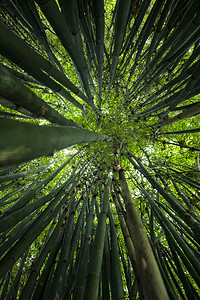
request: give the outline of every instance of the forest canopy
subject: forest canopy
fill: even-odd
[[[77,300],[114,299],[199,299],[200,289],[200,220],[199,211],[200,165],[199,161],[200,65],[200,0],[183,1],[179,0],[57,0],[1,0],[0,6],[0,219],[0,299],[73,299]]]

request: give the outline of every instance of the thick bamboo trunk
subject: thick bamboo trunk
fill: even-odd
[[[6,119],[0,119],[0,134],[1,138],[0,147],[0,166],[3,166],[29,160],[38,157],[45,156],[49,156],[53,155],[57,151],[69,147],[73,145],[91,142],[100,141],[106,140],[108,138],[105,135],[87,130],[81,129],[74,127],[66,126],[60,126],[56,127],[50,126],[43,126]]]
[[[137,280],[137,283],[140,296],[140,299],[143,299],[143,294],[141,282],[139,277],[137,268],[136,257],[134,246],[128,229],[127,224],[124,217],[123,213],[121,210],[120,205],[117,198],[114,193],[112,195],[116,208],[118,215],[119,220],[122,231],[126,245],[131,262],[134,273]]]
[[[145,299],[156,300],[168,300],[169,298],[165,287],[158,267],[146,234],[144,227],[138,214],[131,195],[124,173],[120,165],[119,167],[119,178],[122,191],[127,212],[127,222],[130,233],[135,250],[136,256],[137,268],[145,298]]]

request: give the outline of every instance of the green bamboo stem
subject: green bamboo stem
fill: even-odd
[[[68,27],[63,15],[61,14],[56,2],[52,0],[44,1],[46,0],[39,0],[35,1],[37,2],[44,14],[47,18],[55,31],[60,40],[63,45],[63,46],[72,59],[80,75],[80,77],[83,83],[84,88],[88,97],[88,104],[92,107],[94,106],[93,99],[89,86],[88,79],[89,81],[90,74],[89,74],[85,58],[83,55],[82,47],[80,45],[76,45],[74,44],[72,35]]]
[[[156,258],[159,268],[161,273],[167,290],[169,295],[170,299],[176,300],[177,298],[176,293],[174,289],[173,285],[169,277],[169,273],[168,275],[161,252],[160,248],[161,247],[157,246],[157,254],[154,250],[154,254]]]
[[[13,18],[13,14],[17,17],[18,21],[20,21],[21,25],[22,23],[25,29],[26,28],[30,31],[32,30],[31,26],[28,21],[24,18],[24,16],[21,12],[16,2],[14,3],[11,1],[7,1],[6,3],[7,7],[6,9],[8,12],[11,18],[12,16]]]
[[[66,196],[62,196],[64,195],[64,191],[61,191],[42,213],[35,219],[33,223],[27,230],[24,234],[15,244],[6,254],[1,260],[0,263],[0,278],[10,269],[27,248],[44,229],[52,220],[57,215],[60,210],[62,206],[66,201]]]
[[[188,299],[192,299],[195,300],[195,298],[191,289],[188,278],[186,277],[183,269],[180,262],[177,254],[172,244],[170,244],[170,246],[173,258],[174,258],[174,262],[177,267],[177,274],[179,277],[184,287],[185,292],[188,298]]]
[[[18,65],[23,67],[31,75],[30,63],[35,67],[44,71],[50,76],[51,76],[60,83],[70,90],[75,94],[85,101],[88,101],[86,96],[68,79],[66,75],[59,71],[51,62],[47,60],[37,52],[35,51],[18,36],[10,30],[2,23],[0,21],[0,38],[2,42],[0,46],[0,52],[6,57]],[[26,67],[28,62],[28,68]]]
[[[74,300],[81,300],[83,299],[85,286],[86,280],[85,280],[87,272],[87,268],[88,266],[86,262],[87,262],[89,258],[89,254],[92,236],[93,218],[93,214],[94,208],[95,198],[93,197],[91,202],[90,209],[87,216],[87,223],[86,228],[85,239],[83,243],[83,247],[80,256],[80,260],[77,272],[77,279],[74,294]]]
[[[27,259],[28,254],[29,250],[29,247],[26,252],[24,254],[20,261],[20,263],[19,268],[15,277],[13,281],[13,285],[14,286],[10,287],[9,293],[8,291],[7,296],[5,299],[6,300],[13,300],[17,298],[18,291],[19,287],[20,279],[22,275],[23,268]]]
[[[32,3],[23,0],[16,4],[19,5],[19,9],[23,14],[27,22],[31,25],[32,29],[32,33],[36,36],[38,40],[43,46],[50,60],[54,62],[58,67],[61,72],[64,72],[63,68],[59,62],[57,58],[50,48],[49,43],[44,30],[40,17],[38,13],[35,5],[33,1]]]
[[[35,79],[27,75],[26,73],[20,72],[5,65],[4,66],[5,68],[16,77],[28,83],[36,84],[37,85],[41,85],[41,83]]]
[[[160,135],[167,135],[180,134],[195,133],[200,132],[200,128],[195,128],[193,129],[184,130],[176,131],[165,132],[157,133]]]
[[[155,188],[166,200],[178,214],[183,221],[189,226],[190,226],[195,235],[199,242],[200,238],[200,225],[198,221],[186,211],[186,210],[176,199],[172,194],[168,194],[160,184],[154,179],[143,165],[133,154],[129,152],[129,154],[137,161],[137,165],[128,155],[127,157],[130,161],[147,179]]]
[[[4,226],[9,226],[9,223],[13,223],[11,222],[14,221],[15,217],[13,216],[16,216],[16,218],[20,218],[21,214],[25,213],[26,215],[26,208],[29,209],[32,207],[32,209],[37,208],[37,203],[35,202],[28,206],[29,207],[26,206],[28,202],[35,197],[35,196],[42,188],[47,186],[73,159],[80,152],[77,152],[73,155],[67,160],[50,175],[40,182],[36,186],[29,189],[20,197],[19,198],[13,206],[7,209],[3,215],[3,218],[5,215]],[[10,218],[10,221],[6,222],[6,218]],[[67,185],[68,181],[65,181],[65,186]],[[54,193],[55,193],[54,189],[50,192]],[[46,196],[50,196],[50,193],[49,194]],[[37,201],[38,203],[41,201]],[[58,188],[61,189],[61,187]],[[22,210],[19,209],[23,208],[22,209]]]
[[[155,27],[156,27],[156,30],[152,39],[151,44],[149,48],[147,57],[146,62],[147,69],[148,69],[150,60],[152,56],[153,52],[155,48],[155,45],[158,40],[159,35],[162,29],[163,25],[166,20],[168,13],[169,13],[174,2],[174,0],[167,0],[163,9],[160,17]]]
[[[196,0],[192,1],[191,2],[186,11],[180,22],[176,28],[170,35],[160,48],[158,52],[156,54],[152,61],[149,65],[149,69],[152,70],[152,69],[161,58],[167,49],[173,44],[174,44],[179,37],[182,32],[192,21],[194,15],[197,10],[199,4],[198,1],[194,1]]]
[[[63,231],[60,230],[60,231],[55,241],[53,246],[50,251],[47,261],[43,270],[36,284],[36,287],[32,295],[32,300],[37,300],[42,299],[42,298],[49,286],[48,285],[48,279],[49,281],[51,280],[51,276],[53,272],[54,267],[56,260],[57,255],[60,249],[63,236]]]
[[[164,225],[163,227],[165,231],[166,237],[169,244],[170,245],[172,244],[177,253],[180,257],[187,270],[193,278],[199,287],[200,286],[200,282],[198,274],[199,274],[199,271],[196,271],[196,268],[191,263],[187,256],[189,254],[187,253],[183,253],[183,252],[179,246],[173,238],[171,234],[169,229]]]
[[[133,66],[131,68],[131,72],[128,80],[129,82],[132,77],[132,75],[133,75],[140,56],[146,41],[151,32],[154,25],[155,20],[164,3],[164,1],[155,1],[155,2],[145,23],[142,29],[132,52],[136,50],[137,48],[137,52]],[[137,83],[136,83],[134,88],[136,89],[137,85]],[[140,81],[140,78],[139,77],[138,82]]]
[[[119,0],[118,6],[115,23],[115,31],[114,44],[114,48],[112,57],[112,61],[110,71],[110,76],[107,93],[107,97],[108,97],[115,75],[119,58],[120,53],[125,33],[127,22],[127,18],[128,18],[131,1],[129,0],[122,0],[124,1]]]
[[[0,145],[0,166],[3,166],[28,160],[36,158],[36,157],[53,155],[56,151],[78,144],[90,142],[101,141],[108,139],[106,136],[99,133],[73,127],[61,127],[43,126],[35,125],[28,123],[24,123],[12,120],[0,119],[0,134],[3,142],[5,143]]]
[[[74,266],[73,259],[76,247],[77,247],[77,244],[80,238],[81,230],[82,225],[84,220],[84,216],[86,208],[87,203],[86,198],[85,200],[83,195],[83,202],[80,213],[79,214],[73,234],[71,244],[69,257],[70,265],[70,269],[68,269],[72,272]],[[81,196],[80,201],[82,200],[82,197]]]
[[[167,239],[170,238],[173,242],[176,247],[176,249],[178,248],[179,249],[178,253],[182,253],[181,254],[188,269],[188,265],[190,265],[188,271],[192,273],[191,274],[198,285],[199,286],[200,285],[200,281],[197,274],[198,274],[200,269],[200,265],[199,262],[194,253],[188,246],[181,236],[177,231],[172,224],[164,214],[161,209],[157,206],[147,191],[141,186],[137,180],[136,181],[138,186],[147,198],[149,202],[154,210],[157,219],[160,224],[162,224],[162,228],[164,229]],[[171,235],[173,235],[174,239],[173,239]]]
[[[136,277],[139,290],[140,296],[143,297],[142,294],[143,295],[141,283],[138,273],[137,267],[136,256],[134,247],[129,231],[124,217],[124,213],[122,212],[121,207],[115,194],[116,193],[112,193],[112,197],[115,204],[118,215],[119,220],[122,231],[124,238],[125,243],[127,248],[128,254],[130,258],[133,270],[134,270],[135,277]]]
[[[103,267],[104,269],[106,274],[105,275],[107,281],[107,285],[105,286],[104,286],[109,294],[110,297],[111,295],[111,298],[114,294],[113,290],[114,290],[112,278],[111,273],[111,263],[110,250],[109,239],[108,232],[106,229],[106,234],[104,244],[104,252],[103,256],[102,271],[103,273]],[[101,288],[103,289],[103,287]],[[103,290],[101,291],[103,292]]]
[[[78,125],[72,121],[65,118],[56,111],[35,94],[18,79],[7,70],[0,64],[0,95],[20,106],[30,111],[37,116],[45,118],[51,122],[56,123],[61,125],[70,126],[81,127]]]
[[[177,277],[175,277],[175,275],[176,273],[177,274],[177,271],[175,267],[174,268],[174,264],[171,261],[171,257],[170,256],[170,260],[169,260],[167,261],[166,257],[164,257],[165,263],[171,278],[172,278],[172,280],[176,287],[181,297],[181,299],[186,300],[186,299],[181,289],[178,280],[177,282]],[[169,261],[170,261],[171,263],[170,265]],[[173,271],[175,272],[175,273],[174,275]]]
[[[172,213],[172,212],[167,206],[160,202],[155,202],[159,205],[158,206],[163,208],[170,216],[171,217],[175,220],[177,224],[181,226],[183,228],[184,234],[186,231],[191,238],[192,238],[193,242],[196,240],[195,236],[189,227],[184,223],[183,222],[180,218],[178,218],[176,214]],[[198,244],[198,241],[197,242]]]
[[[146,1],[141,3],[143,4],[141,5],[138,13],[128,36],[126,40],[122,49],[122,51],[126,49],[126,50],[130,49],[136,34],[138,31],[148,7],[151,1],[149,0]],[[125,58],[127,53],[125,51],[122,61],[122,63],[124,63],[121,69],[121,70],[125,71],[130,62],[133,52],[132,50],[130,54],[128,57],[125,62]]]
[[[21,67],[31,75],[32,73],[30,66],[31,63],[38,71],[42,70],[46,72],[50,76],[51,76],[60,83],[70,90],[75,94],[82,99],[87,102],[87,98],[68,78],[62,73],[49,61],[35,51],[29,46],[19,37],[14,33],[10,31],[7,27],[0,22],[0,37],[2,42],[0,46],[0,52],[6,57]],[[34,78],[35,71],[33,75]]]
[[[184,79],[188,78],[189,75],[192,74],[193,71],[197,62],[190,67],[186,68],[184,68],[180,74],[173,79],[171,80],[163,86],[158,90],[144,102],[143,101],[143,105],[151,104],[158,100],[159,98],[157,99],[158,96],[165,91],[171,91],[175,85],[176,86],[179,83],[183,81]],[[154,102],[151,102],[152,98]],[[167,95],[166,93],[165,95]]]
[[[27,62],[23,63],[23,61],[20,65],[20,67],[25,69],[35,78],[36,78],[39,83],[49,88],[56,94],[56,93],[71,103],[78,108],[82,110],[83,114],[84,113],[84,109],[82,105],[73,97],[71,95],[66,89],[64,89],[62,85],[58,83],[47,74],[41,70],[31,64]],[[86,98],[87,97],[80,97],[86,102],[87,104]]]
[[[2,290],[0,298],[0,300],[4,300],[7,294],[9,283],[11,276],[11,271],[7,272],[7,273],[5,277],[4,282],[2,281],[3,283]]]
[[[67,286],[69,281],[68,274],[71,270],[70,271],[70,266],[71,264],[72,266],[73,262],[74,253],[78,238],[79,238],[80,230],[82,224],[82,220],[84,213],[85,206],[83,205],[77,222],[74,230],[74,232],[72,227],[74,222],[74,215],[71,215],[71,217],[66,225],[66,229],[65,229],[63,242],[58,262],[50,288],[50,292],[49,299],[52,300],[56,298],[57,297],[61,298],[64,293]],[[73,207],[71,214],[75,213],[75,207]],[[66,283],[66,288],[65,285],[65,281]]]
[[[19,223],[10,233],[6,235],[6,240],[0,244],[0,256],[1,256],[7,251],[8,251],[15,242],[22,237],[25,232],[29,226],[33,223],[35,216],[38,212],[38,210],[36,210],[36,211],[30,214]]]
[[[5,175],[0,176],[0,183],[6,182],[8,181],[15,180],[22,177],[24,178],[29,174],[35,173],[40,171],[41,170],[45,168],[47,168],[53,164],[54,164],[54,162],[50,162],[50,163],[43,165],[40,167],[38,167],[24,171],[11,174],[9,173]]]
[[[103,254],[104,244],[106,232],[106,222],[108,210],[108,203],[109,199],[110,189],[112,178],[112,171],[110,171],[107,180],[103,196],[101,209],[101,213],[99,217],[99,221],[97,226],[95,239],[92,250],[89,265],[90,263],[89,270],[87,277],[86,285],[84,297],[85,300],[97,300],[98,298],[99,285],[101,268],[102,264]]]
[[[111,275],[113,280],[115,284],[115,295],[116,299],[125,299],[124,296],[123,284],[122,277],[122,273],[120,261],[119,252],[119,247],[116,232],[115,225],[113,217],[111,213],[110,207],[109,206],[109,211],[110,229],[111,249],[111,259],[112,273]]]
[[[134,87],[134,91],[136,89],[141,82],[141,81],[145,79],[149,73],[153,74],[153,79],[151,76],[151,82],[162,73],[163,70],[167,68],[167,65],[171,63],[174,59],[171,59],[170,63],[169,60],[166,65],[164,65],[162,60],[159,65],[158,62],[162,57],[166,51],[169,47],[174,45],[179,38],[181,38],[181,36],[185,29],[187,24],[189,27],[193,20],[193,18],[198,10],[198,1],[192,1],[188,7],[185,13],[177,27],[175,29],[169,36],[159,49],[158,51],[152,60],[149,65],[149,69],[148,70],[143,72],[141,76],[138,79]],[[167,55],[173,55],[174,51],[170,49],[170,50]],[[192,37],[191,45],[195,42]],[[155,66],[157,66],[157,70],[156,71],[154,70]],[[184,39],[180,42],[184,42],[185,40]],[[193,33],[189,36],[189,37],[193,35]]]
[[[18,165],[17,163],[16,165],[14,165],[7,167],[0,168],[1,172],[0,170],[0,176],[6,175],[10,173],[11,172],[15,171],[19,171],[18,167],[17,169]]]
[[[102,269],[102,299],[109,300],[110,300],[109,282],[107,278],[106,268],[104,259],[103,258]]]
[[[103,83],[102,79],[103,69],[103,64],[104,42],[105,28],[104,9],[104,1],[102,0],[95,1],[93,0],[94,18],[96,30],[96,52],[98,64],[98,69],[99,89],[99,105],[101,106],[102,85]]]
[[[78,11],[79,19],[81,30],[85,40],[88,53],[87,58],[88,56],[89,61],[93,62],[95,67],[96,67],[95,45],[95,38],[92,33],[89,17],[88,19],[88,10],[87,3],[79,0],[77,1],[78,7]]]
[[[196,67],[192,73],[191,77],[189,78],[187,83],[185,87],[181,91],[179,95],[174,99],[172,103],[170,103],[169,108],[164,112],[162,114],[160,118],[161,120],[162,121],[164,117],[178,105],[186,99],[187,99],[188,95],[190,98],[190,94],[193,90],[200,79],[200,70],[199,72],[200,66],[200,61],[198,61],[198,63]]]
[[[35,288],[35,283],[40,270],[45,260],[45,259],[49,252],[51,247],[55,240],[57,236],[62,224],[65,217],[70,207],[74,200],[74,197],[72,196],[58,221],[54,230],[47,242],[45,246],[42,250],[38,258],[30,275],[29,276],[25,286],[23,289],[23,291],[19,298],[20,300],[24,300],[30,298],[33,292],[34,286]]]
[[[126,284],[128,291],[129,297],[131,300],[132,279],[131,281],[132,276],[132,272],[131,267],[129,262],[129,258],[127,255],[127,261],[126,261],[123,249],[121,246],[121,249],[119,244],[119,256],[122,263],[122,268],[123,266],[124,273],[126,280]],[[119,239],[118,240],[119,242]]]
[[[60,188],[59,188],[55,190],[54,193],[49,194],[46,196],[40,198],[29,205],[24,206],[26,207],[18,208],[16,211],[12,212],[7,212],[7,213],[4,217],[4,214],[0,219],[0,224],[2,224],[2,231],[4,231],[10,228],[22,220],[28,215],[33,212],[37,209],[42,207],[42,206],[50,201],[53,197],[57,193],[62,189]]]
[[[195,105],[185,110],[181,113],[173,117],[174,118],[169,118],[169,119],[164,121],[159,124],[159,129],[163,128],[163,127],[167,126],[176,122],[184,119],[187,118],[191,117],[200,113],[200,105],[198,104]]]
[[[16,194],[17,194],[22,190],[26,188],[31,185],[31,183],[27,183],[29,184],[22,185],[20,188],[13,191],[4,196],[0,199],[0,207],[5,206],[3,205],[9,204],[16,201],[14,200],[16,199],[9,200],[11,201],[5,201],[10,198]]]

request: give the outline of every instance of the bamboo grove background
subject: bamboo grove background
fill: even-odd
[[[199,161],[200,63],[200,0],[132,0],[105,1],[101,0],[58,0],[0,0],[0,207],[0,299],[87,299],[91,300],[100,299],[200,299],[200,222],[199,211],[200,165]]]

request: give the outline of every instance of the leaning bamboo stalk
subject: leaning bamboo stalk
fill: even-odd
[[[103,256],[104,244],[106,233],[106,222],[108,210],[108,205],[110,190],[110,188],[112,180],[112,171],[110,171],[107,180],[103,196],[101,210],[97,227],[96,232],[95,240],[93,246],[91,254],[89,270],[87,277],[86,284],[84,299],[87,300],[93,300],[98,299],[99,283]]]
[[[5,235],[6,238],[4,242],[0,244],[0,257],[2,257],[5,252],[9,250],[16,241],[21,238],[26,231],[29,226],[34,222],[35,215],[37,214],[39,210],[36,210],[36,211],[28,215],[28,217],[24,218],[9,234]]]
[[[53,155],[57,151],[69,147],[73,145],[85,143],[89,142],[102,141],[108,138],[104,135],[98,133],[86,130],[68,126],[67,127],[61,126],[56,127],[50,126],[43,126],[35,125],[28,123],[19,122],[14,120],[0,119],[0,134],[2,142],[0,146],[0,166],[7,165],[32,159],[42,156],[49,156]]]
[[[36,36],[38,40],[42,45],[50,60],[55,63],[61,72],[65,71],[64,70],[59,61],[51,49],[41,20],[36,8],[35,4],[32,0],[32,3],[23,0],[17,3],[19,9],[22,13],[25,18],[26,22],[30,24],[32,28],[31,32]]]
[[[24,69],[26,72],[27,62],[30,67],[30,60],[35,67],[44,71],[50,76],[52,77],[67,88],[71,90],[75,94],[81,98],[85,101],[87,101],[87,97],[61,72],[49,61],[47,60],[37,52],[34,50],[17,35],[6,27],[3,23],[0,22],[0,38],[1,42],[0,47],[0,52],[7,58],[19,65],[20,67],[22,64]],[[28,66],[28,73],[32,74],[31,70]]]
[[[17,167],[21,164],[15,164],[17,165],[8,166],[10,167],[1,168],[0,175],[1,176],[6,175],[10,173],[16,171],[14,172],[21,170],[19,169],[22,169]]]
[[[113,83],[116,71],[122,45],[125,34],[129,12],[131,4],[131,0],[119,0],[118,3],[118,8],[116,16],[115,25],[115,26],[114,46],[112,62],[110,70],[110,77],[108,85],[107,96],[107,98],[109,94]]]
[[[198,275],[200,271],[200,266],[199,261],[195,254],[194,253],[190,248],[182,237],[177,231],[174,227],[173,225],[165,215],[162,210],[158,207],[147,191],[142,187],[137,180],[138,179],[135,179],[139,188],[143,193],[146,197],[153,209],[155,213],[157,221],[161,224],[162,224],[162,228],[164,229],[166,237],[168,240],[170,238],[174,244],[175,248],[178,249],[178,253],[181,253],[181,257],[186,267],[196,282],[199,287],[200,285],[200,281]]]
[[[9,204],[16,201],[15,200],[15,199],[10,200],[6,200],[8,199],[15,195],[16,194],[18,194],[21,190],[26,189],[29,185],[30,187],[31,183],[26,183],[28,184],[23,185],[19,188],[7,194],[3,197],[0,200],[0,207],[5,206],[3,205]]]
[[[4,214],[0,219],[0,224],[3,225],[1,229],[2,233],[3,232],[6,230],[10,229],[21,221],[27,216],[32,213],[36,210],[40,208],[45,204],[49,202],[53,197],[51,192],[51,195],[47,194],[49,195],[44,196],[33,202],[29,205],[25,205],[24,207],[20,208],[16,211],[9,213],[4,217]],[[57,194],[60,189],[56,189],[54,195],[53,193],[54,197],[56,192]]]
[[[122,263],[122,266],[124,271],[124,275],[126,280],[126,284],[128,291],[129,298],[131,299],[132,291],[132,275],[133,275],[130,263],[129,262],[128,256],[127,255],[125,259],[125,254],[123,250],[123,246],[121,246],[121,248],[119,244],[119,256]],[[126,260],[127,257],[127,262]],[[119,238],[118,239],[119,241]]]
[[[177,254],[173,246],[170,242],[168,242],[171,250],[174,261],[174,263],[176,266],[178,271],[177,274],[180,279],[182,283],[186,294],[188,298],[189,299],[194,300],[197,298],[195,298],[191,289],[190,282],[189,284],[189,279],[187,278],[185,273],[182,267],[181,263]]]
[[[2,290],[1,295],[1,299],[5,299],[5,298],[7,294],[9,284],[11,276],[11,272],[10,271],[8,272],[7,273],[4,279],[4,280],[1,281]]]
[[[38,236],[46,227],[58,213],[66,201],[66,195],[64,195],[64,191],[61,191],[42,213],[38,216],[24,234],[15,244],[6,254],[2,259],[0,262],[0,278],[10,269],[24,252],[32,243]]]
[[[177,115],[172,118],[170,118],[167,120],[166,120],[159,124],[159,129],[160,129],[171,124],[184,119],[187,118],[188,118],[200,113],[200,105],[198,102],[197,104],[185,110],[181,113]]]
[[[200,225],[198,221],[192,216],[187,212],[183,205],[180,204],[177,200],[174,195],[170,194],[167,193],[164,189],[151,175],[143,165],[136,157],[136,156],[129,152],[129,155],[134,158],[137,162],[137,164],[126,154],[123,152],[136,169],[138,169],[140,173],[144,175],[146,178],[165,199],[172,207],[178,214],[181,219],[190,227],[198,240],[199,242],[200,238]]]
[[[109,300],[110,300],[110,296],[109,281],[107,277],[105,262],[105,260],[103,256],[102,271],[102,299]]]
[[[24,178],[28,175],[30,174],[37,173],[41,170],[45,168],[45,169],[53,164],[54,164],[54,162],[50,162],[50,163],[42,165],[43,166],[38,167],[23,171],[15,173],[11,173],[11,174],[9,173],[5,175],[1,176],[0,174],[0,183],[6,182],[9,181],[15,180],[22,177]]]
[[[148,70],[149,63],[152,57],[153,51],[155,50],[155,46],[158,40],[160,43],[159,39],[159,35],[162,29],[164,23],[165,23],[168,13],[169,13],[174,1],[172,0],[167,0],[161,14],[159,19],[157,23],[156,24],[156,30],[152,39],[151,44],[148,51],[146,63],[147,68]]]
[[[39,117],[42,117],[50,121],[59,125],[81,127],[72,121],[67,119],[60,114],[34,93],[27,87],[17,78],[1,65],[0,66],[0,95],[4,97],[14,103],[30,111],[35,115]]]
[[[98,64],[98,74],[99,92],[99,96],[98,94],[99,100],[99,106],[101,106],[101,100],[103,79],[102,76],[103,72],[103,68],[104,62],[103,64],[104,56],[104,44],[105,26],[104,7],[104,2],[103,0],[99,0],[97,1],[93,1],[94,19],[96,31],[96,53]]]
[[[149,65],[149,69],[152,70],[152,68],[154,68],[157,62],[158,62],[169,47],[176,42],[180,35],[183,31],[192,21],[195,13],[198,8],[199,3],[198,0],[194,0],[193,2],[192,0],[186,11],[180,22],[173,32],[170,35],[167,39],[159,49],[155,56]]]
[[[79,152],[77,152],[73,155],[65,162],[59,167],[50,175],[48,177],[41,181],[34,187],[31,186],[29,191],[28,189],[20,198],[19,196],[19,198],[13,206],[7,209],[5,213],[4,212],[3,217],[6,216],[12,215],[12,213],[18,211],[20,216],[19,208],[24,208],[28,207],[26,206],[44,186],[46,187],[63,169],[68,165]],[[69,182],[67,181],[66,181],[65,185]],[[53,192],[53,191],[54,190],[50,191]],[[36,202],[32,203],[33,204]]]
[[[72,59],[74,64],[79,72],[81,80],[82,80],[84,88],[88,97],[88,104],[94,108],[93,98],[90,89],[88,80],[90,76],[82,48],[80,44],[74,44],[73,37],[68,27],[63,15],[62,15],[56,2],[52,0],[37,0],[37,2],[46,17],[57,35],[66,51]]]
[[[143,294],[142,289],[141,282],[138,273],[136,260],[136,256],[134,246],[128,229],[124,216],[117,198],[114,192],[113,191],[112,196],[117,211],[120,224],[124,239],[128,252],[134,273],[137,280],[138,287],[141,298]]]
[[[85,282],[85,278],[87,273],[87,266],[88,266],[86,262],[88,261],[90,252],[92,235],[93,219],[93,213],[94,209],[95,197],[93,197],[91,203],[89,211],[87,217],[87,221],[85,237],[83,244],[83,248],[80,255],[80,259],[78,268],[77,273],[77,279],[74,294],[74,300],[82,300],[84,295]]]
[[[28,253],[30,249],[28,248],[27,250],[22,257],[20,261],[20,263],[19,268],[15,277],[13,281],[13,286],[11,286],[8,293],[7,292],[7,297],[4,299],[7,300],[16,299],[17,297],[20,281],[21,276],[22,278],[22,273],[25,263],[28,258]]]
[[[75,194],[71,197],[71,198],[58,221],[54,230],[47,242],[45,246],[42,250],[30,274],[25,286],[24,286],[22,294],[21,294],[19,299],[21,300],[30,299],[37,279],[37,277],[42,266],[59,232],[62,224],[65,218],[68,211],[74,200]]]
[[[111,262],[112,278],[114,283],[115,291],[115,295],[116,299],[124,299],[123,283],[122,278],[122,273],[120,259],[119,252],[119,248],[116,231],[114,220],[113,216],[111,212],[110,205],[109,207],[109,212],[110,230],[111,250]]]
[[[84,202],[73,232],[74,218],[72,214],[71,218],[67,224],[67,226],[64,233],[64,237],[63,241],[59,258],[52,282],[50,286],[50,294],[48,298],[50,300],[54,300],[58,294],[59,295],[60,299],[66,290],[66,285],[69,289],[68,284],[69,280],[69,272],[71,276],[71,269],[73,262],[75,248],[77,244],[80,233],[82,223],[85,210],[85,204]],[[74,209],[74,215],[75,213],[75,207]]]
[[[27,70],[27,72],[31,74],[39,83],[49,88],[55,93],[56,93],[62,97],[63,97],[68,101],[72,103],[73,105],[82,110],[83,114],[84,113],[84,109],[82,105],[73,97],[71,96],[70,92],[69,92],[65,89],[58,83],[47,74],[41,70],[31,64],[27,62],[23,63],[21,63],[20,66],[23,69]],[[84,100],[86,98],[85,96]]]
[[[119,178],[122,191],[127,212],[127,222],[130,233],[135,250],[136,255],[137,267],[143,290],[144,296],[148,299],[157,300],[164,299],[169,299],[166,289],[154,256],[145,231],[144,227],[138,214],[131,195],[125,176],[123,170],[119,164],[118,166]]]
[[[56,258],[58,253],[59,252],[63,237],[63,232],[64,231],[60,230],[58,235],[55,241],[54,240],[54,244],[51,249],[47,260],[45,264],[44,268],[36,284],[36,286],[31,299],[34,300],[42,299],[42,298],[49,286],[49,283],[51,279],[53,272],[54,267],[56,262]]]
[[[179,246],[176,241],[172,236],[171,232],[170,231],[164,223],[163,225],[162,225],[165,232],[166,237],[169,245],[172,243],[175,249],[175,250],[180,257],[188,272],[191,275],[198,286],[199,287],[200,287],[199,270],[196,270],[196,266],[193,264],[191,264],[191,260],[187,257],[191,257],[191,254],[185,253],[182,250]],[[197,258],[196,259],[195,257],[197,266],[198,266],[199,262]]]
[[[165,262],[165,263],[170,276],[179,293],[181,297],[181,299],[186,300],[186,299],[182,291],[179,283],[176,276],[178,272],[177,271],[177,270],[174,265],[174,263],[175,262],[171,261],[171,256],[170,259],[168,257],[168,261],[165,256],[164,258]],[[173,272],[174,270],[174,274]]]
[[[154,254],[162,276],[164,282],[169,296],[170,298],[170,300],[177,300],[176,293],[170,279],[168,274],[166,270],[166,267],[164,263],[163,258],[161,254],[161,252],[158,244],[157,249],[157,254],[154,248]]]
[[[129,64],[131,59],[131,55],[129,55],[125,62],[124,62],[127,52],[123,51],[126,49],[126,50],[130,49],[136,34],[138,31],[143,19],[147,9],[151,1],[149,0],[147,0],[143,2],[142,3],[139,10],[132,27],[130,30],[130,31],[122,49],[122,52],[124,52],[124,55],[122,61],[123,65],[121,69],[122,70],[126,69]],[[131,53],[132,55],[132,50]]]
[[[200,128],[195,128],[193,129],[183,130],[170,132],[158,133],[160,135],[167,135],[176,134],[180,134],[193,133],[200,132]]]

